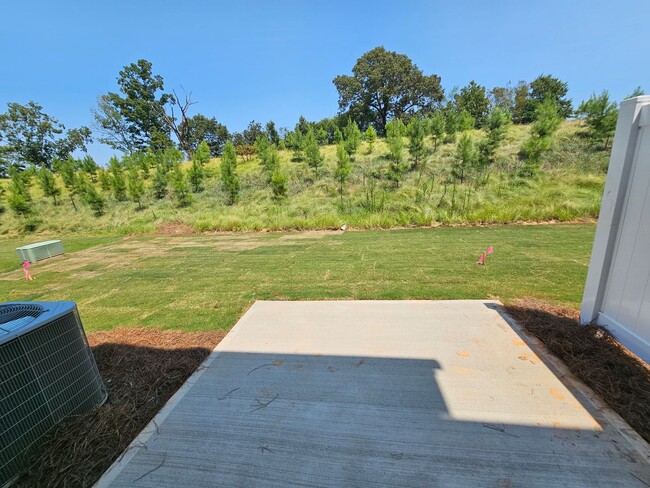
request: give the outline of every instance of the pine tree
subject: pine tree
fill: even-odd
[[[357,124],[349,118],[346,126],[344,130],[344,143],[345,149],[348,153],[351,156],[355,154],[361,142],[361,133]]]
[[[598,96],[594,94],[587,100],[581,103],[577,111],[578,116],[585,121],[587,128],[587,132],[594,143],[602,143],[604,149],[607,149],[610,140],[614,134],[616,126],[618,114],[617,104],[610,100],[608,92],[605,90]]]
[[[156,171],[153,179],[152,186],[154,193],[155,199],[163,199],[167,194],[169,180],[168,173],[164,164],[160,163],[156,167]]]
[[[443,114],[439,111],[436,111],[428,121],[428,131],[432,138],[434,142],[434,151],[436,151],[438,143],[443,137],[445,132],[445,119]]]
[[[495,108],[488,117],[485,123],[484,127],[487,133],[485,138],[480,141],[478,149],[478,164],[481,169],[485,171],[495,162],[497,150],[505,138],[507,132],[507,128],[510,123],[510,116],[506,111],[500,108]]]
[[[46,197],[52,197],[54,205],[58,205],[57,196],[61,196],[61,188],[56,184],[56,180],[54,174],[48,169],[43,167],[36,171],[37,180],[43,192]]]
[[[412,168],[415,169],[420,165],[426,156],[425,141],[425,135],[426,135],[424,122],[418,117],[413,117],[407,127],[407,133],[409,140],[408,150],[412,160]]]
[[[130,199],[134,202],[138,204],[138,209],[142,209],[142,198],[145,192],[144,187],[144,182],[142,177],[138,168],[134,166],[128,172],[127,188]]]
[[[107,192],[111,191],[111,180],[109,172],[104,169],[99,168],[98,173],[98,182],[100,187],[102,191]]]
[[[468,133],[463,133],[460,138],[458,143],[454,162],[452,168],[451,174],[454,181],[463,184],[469,179],[471,170],[475,167],[477,156],[473,141]]]
[[[333,140],[334,143],[338,145],[339,143],[343,142],[343,135],[339,127],[337,126],[334,131]]]
[[[279,160],[278,160],[273,171],[271,179],[271,186],[273,197],[273,199],[277,202],[281,201],[285,199],[287,195],[287,186],[288,176],[284,170]]]
[[[182,152],[175,147],[169,147],[161,154],[160,161],[164,166],[167,172],[171,171],[175,166],[177,164],[183,162],[183,156]]]
[[[25,217],[33,213],[32,198],[29,189],[29,174],[25,171],[18,171],[15,167],[11,166],[9,172],[10,177],[9,192],[7,200],[10,209],[18,216]]]
[[[535,120],[531,127],[531,135],[528,141],[524,145],[522,149],[522,155],[525,163],[518,173],[522,177],[532,177],[536,175],[541,164],[542,157],[551,147],[553,140],[553,136],[561,124],[562,119],[558,113],[558,105],[550,98],[546,98],[537,108],[535,112]]]
[[[369,125],[365,133],[365,137],[366,141],[368,144],[368,154],[371,154],[373,151],[373,147],[375,142],[377,138],[377,134],[374,128],[370,125]]]
[[[191,203],[191,199],[187,180],[186,176],[181,167],[180,162],[177,162],[172,169],[170,178],[175,197],[176,197],[179,207],[183,207],[187,206]]]
[[[404,124],[398,119],[392,119],[386,126],[386,139],[388,144],[389,150],[388,158],[390,162],[387,174],[387,178],[395,183],[396,188],[400,184],[408,168],[404,155],[404,146],[403,137],[405,130]]]
[[[344,190],[344,186],[350,176],[352,169],[350,157],[343,143],[337,146],[337,164],[333,175],[339,184],[339,191],[342,201]]]
[[[304,140],[304,149],[306,161],[309,167],[313,170],[317,178],[318,176],[325,157],[321,155],[319,146],[316,137],[312,128],[310,128]]]
[[[91,209],[96,217],[104,214],[106,202],[103,196],[97,191],[92,183],[81,173],[77,178],[78,189],[81,201]]]
[[[221,173],[224,186],[228,196],[227,204],[231,205],[235,204],[239,195],[240,184],[236,168],[237,162],[235,150],[233,145],[229,140],[224,147],[223,154],[221,158]]]
[[[114,198],[118,201],[124,201],[127,199],[126,192],[126,185],[123,166],[115,156],[109,159],[109,170],[111,174],[111,181]]]
[[[322,127],[321,126],[316,134],[316,137],[319,145],[326,145],[328,142],[328,135],[326,130]]]
[[[76,167],[75,162],[72,157],[70,157],[64,160],[58,160],[54,163],[63,181],[65,187],[70,197],[71,202],[76,212],[77,208],[74,197],[78,194],[78,181],[76,173]]]
[[[193,155],[192,160],[195,161],[202,167],[210,161],[211,154],[209,145],[205,141],[201,141],[197,147]]]
[[[269,145],[264,150],[260,155],[260,164],[262,172],[266,175],[266,179],[267,183],[271,183],[273,172],[279,160],[279,152],[275,146]]]
[[[467,131],[473,129],[475,126],[475,120],[469,112],[464,110],[459,114],[458,125],[460,131]]]
[[[192,161],[192,165],[189,171],[189,178],[190,184],[194,193],[198,193],[204,191],[204,180],[205,176],[203,166],[200,161],[200,159],[193,157]],[[196,156],[197,152],[193,155]]]

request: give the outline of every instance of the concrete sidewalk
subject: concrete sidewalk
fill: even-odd
[[[585,387],[557,377],[567,373],[506,317],[496,301],[338,301],[330,302],[256,302],[187,383],[97,484],[101,487],[227,487],[231,486],[378,487],[642,487],[650,485],[649,447],[614,414],[591,399]]]

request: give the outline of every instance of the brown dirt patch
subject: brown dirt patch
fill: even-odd
[[[157,225],[157,234],[164,235],[184,235],[195,234],[196,230],[192,227],[188,225],[177,222],[164,222]]]
[[[48,434],[31,460],[32,467],[22,477],[16,486],[25,487],[88,487],[93,485],[105,471],[149,422],[173,394],[198,367],[225,335],[225,331],[186,332],[139,328],[135,329],[124,328],[90,334],[88,338],[109,395],[107,403],[92,413],[72,418],[60,424]]]
[[[650,441],[650,366],[621,345],[603,328],[591,325],[582,327],[579,322],[579,311],[570,307],[551,306],[537,300],[520,300],[512,304],[505,306],[507,313],[520,323],[526,330],[540,339],[550,351],[562,360],[567,365],[571,372],[586,384],[648,442]]]

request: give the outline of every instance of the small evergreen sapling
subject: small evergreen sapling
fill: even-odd
[[[221,158],[221,171],[222,179],[227,195],[227,203],[231,205],[235,204],[238,198],[240,186],[240,184],[236,169],[237,161],[234,145],[229,140],[224,147],[223,154]]]
[[[61,195],[61,188],[57,185],[55,177],[53,173],[49,169],[42,167],[36,171],[37,179],[38,183],[46,197],[52,197],[54,205],[58,205],[57,197]]]
[[[174,166],[171,172],[171,182],[174,194],[177,200],[179,207],[187,207],[191,202],[191,198],[188,184],[186,176],[181,167],[180,163],[178,161]]]
[[[324,159],[324,158],[321,154],[317,139],[312,128],[310,128],[304,140],[304,149],[306,161],[309,167],[313,170],[318,178]]]
[[[12,166],[9,171],[10,178],[9,193],[7,201],[10,208],[17,216],[25,217],[33,213],[32,198],[29,189],[29,174],[25,171],[18,171],[16,168]]]
[[[373,152],[373,148],[374,144],[375,143],[377,138],[377,134],[374,128],[370,125],[369,125],[365,133],[365,139],[368,144],[368,154],[371,154]]]
[[[169,179],[168,177],[168,173],[164,164],[160,163],[156,166],[156,170],[152,183],[152,187],[154,195],[156,199],[163,199],[167,195]]]
[[[405,160],[404,153],[404,144],[403,137],[405,130],[404,124],[398,119],[392,119],[386,126],[386,137],[389,149],[388,159],[390,160],[387,176],[389,180],[394,182],[395,186],[398,187],[408,169],[408,165]]]
[[[341,199],[343,199],[344,187],[350,176],[352,169],[350,157],[344,145],[340,143],[337,147],[337,164],[334,173],[334,175],[339,184],[339,191]]]
[[[142,199],[145,193],[143,176],[141,176],[140,171],[135,165],[128,172],[127,187],[129,198],[138,205],[138,209],[140,210],[143,208],[142,203]]]

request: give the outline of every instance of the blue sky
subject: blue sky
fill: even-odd
[[[574,103],[606,88],[618,101],[639,85],[650,91],[650,66],[643,52],[650,46],[650,31],[644,23],[648,4],[642,0],[602,1],[390,1],[185,1],[30,1],[5,0],[2,8],[0,94],[0,111],[6,111],[6,103],[36,101],[68,127],[92,124],[91,110],[100,94],[117,90],[116,80],[120,68],[142,57],[152,62],[156,73],[164,77],[166,90],[185,88],[198,102],[193,112],[215,117],[231,130],[240,131],[253,119],[264,123],[272,118],[278,127],[293,126],[301,114],[312,121],[336,114],[338,95],[331,81],[337,74],[349,74],[358,56],[378,45],[407,55],[427,74],[438,73],[446,90],[473,80],[488,87],[531,80],[542,73],[550,73],[568,82]],[[114,151],[94,143],[89,152],[102,164]]]

